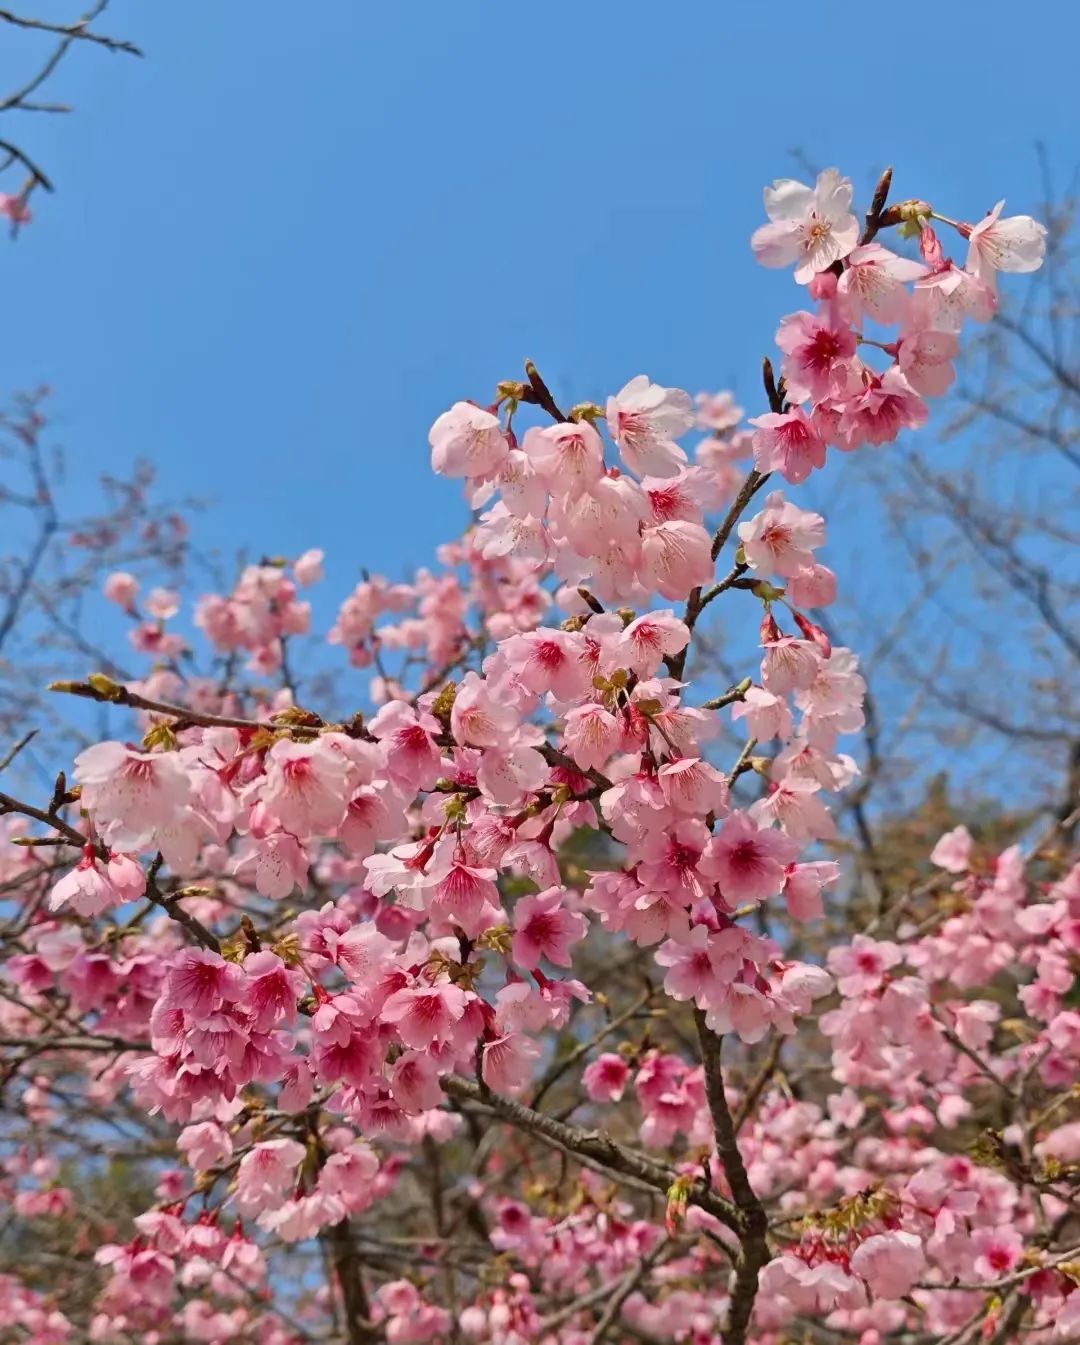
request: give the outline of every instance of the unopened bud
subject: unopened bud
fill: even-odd
[[[272,714],[270,718],[272,723],[284,726],[317,728],[323,725],[323,719],[316,713],[294,705],[285,708]]]
[[[929,202],[916,198],[912,198],[900,203],[891,209],[896,211],[900,219],[906,221],[929,218],[933,212],[933,208]]]
[[[794,618],[805,638],[812,641],[821,651],[823,657],[827,658],[831,657],[832,648],[831,641],[825,630],[798,612],[794,612]]]
[[[570,421],[594,421],[605,417],[605,409],[593,402],[582,402],[574,406],[569,413]]]
[[[785,589],[775,586],[767,580],[761,580],[754,584],[752,592],[764,602],[769,603],[779,600],[785,594]]]
[[[808,288],[811,297],[817,301],[827,301],[832,299],[837,292],[838,278],[835,273],[829,270],[825,270],[816,274],[811,280]]]
[[[87,680],[89,685],[100,697],[113,702],[121,700],[125,689],[113,679],[102,673],[92,673]]]
[[[667,1191],[667,1204],[665,1214],[665,1227],[670,1236],[676,1235],[684,1222],[688,1206],[689,1196],[692,1183],[690,1177],[682,1174],[671,1184]]]

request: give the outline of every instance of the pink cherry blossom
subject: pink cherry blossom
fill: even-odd
[[[510,1096],[520,1093],[531,1080],[535,1063],[540,1054],[540,1049],[537,1044],[520,1032],[511,1032],[486,1041],[482,1049],[482,1078],[487,1086]]]
[[[578,765],[584,770],[602,767],[619,745],[622,735],[621,727],[615,717],[601,705],[588,705],[575,708],[565,717],[564,740],[568,751]]]
[[[279,1138],[258,1143],[243,1156],[237,1169],[236,1188],[237,1205],[244,1214],[253,1214],[278,1207],[282,1203],[305,1153],[304,1146],[289,1138]]]
[[[523,450],[550,491],[565,496],[578,496],[601,478],[604,467],[604,449],[599,433],[588,420],[531,428],[524,437]]]
[[[656,673],[664,659],[680,652],[689,643],[690,631],[684,623],[671,610],[650,612],[634,619],[625,628],[619,640],[619,657],[622,664],[642,677],[650,677]]]
[[[822,516],[802,509],[785,500],[782,492],[774,491],[766,498],[765,507],[748,522],[739,525],[738,533],[748,563],[755,568],[784,577],[791,577],[813,564],[813,552],[825,543],[825,524]]]
[[[645,529],[642,535],[641,577],[646,586],[670,600],[685,599],[693,589],[709,582],[714,572],[714,562],[710,553],[710,536],[699,524],[678,520]]]
[[[619,393],[608,399],[606,412],[609,431],[627,467],[638,476],[671,477],[687,462],[685,453],[675,441],[693,426],[695,419],[692,400],[684,391],[651,383],[646,375],[638,375],[627,383]]]
[[[758,471],[764,474],[778,470],[790,483],[797,484],[805,480],[814,468],[823,468],[825,461],[826,445],[802,409],[797,407],[785,413],[769,413],[751,419],[750,423],[757,427],[753,440],[754,461]]]
[[[85,916],[95,916],[112,907],[136,900],[144,894],[146,885],[145,875],[139,865],[129,857],[121,854],[111,854],[107,863],[101,861],[93,846],[86,845],[80,863],[53,886],[49,899],[49,908],[55,911],[66,905],[79,914]]]
[[[501,653],[521,684],[536,695],[553,694],[561,701],[572,701],[586,689],[590,681],[588,670],[584,661],[585,647],[581,638],[566,632],[545,628],[513,636],[502,645]]]
[[[852,389],[857,377],[853,361],[857,348],[856,335],[848,324],[839,320],[838,315],[831,311],[819,316],[801,311],[789,315],[782,320],[776,335],[776,343],[784,353],[782,371],[788,393],[794,401],[819,400],[833,396],[842,397]]]
[[[547,889],[535,895],[520,898],[514,908],[513,921],[515,931],[512,944],[512,956],[516,964],[525,969],[535,969],[544,959],[556,965],[570,967],[572,960],[570,949],[585,936],[587,925],[584,916],[565,907],[565,891],[556,887]]]
[[[911,1232],[899,1231],[872,1235],[860,1244],[851,1258],[851,1270],[865,1281],[874,1298],[897,1299],[907,1294],[926,1266],[926,1258],[921,1240]]]
[[[30,222],[33,217],[24,196],[5,193],[0,193],[0,214],[11,221],[13,226],[17,226]]]
[[[717,393],[698,393],[695,398],[697,409],[697,424],[702,428],[710,430],[718,434],[737,426],[743,417],[744,411],[730,392],[724,391]]]
[[[193,1169],[201,1172],[226,1162],[233,1155],[234,1147],[228,1132],[217,1122],[205,1122],[187,1126],[177,1139],[177,1148],[185,1157]]]
[[[466,402],[457,402],[451,409],[438,417],[431,429],[429,436],[432,451],[431,458],[433,471],[450,477],[483,477],[497,471],[510,449],[497,417],[490,412]]]
[[[292,568],[296,581],[300,586],[305,587],[320,581],[324,578],[323,562],[326,554],[318,548],[305,551],[293,564]]]
[[[973,1269],[976,1277],[989,1282],[1003,1278],[1017,1266],[1024,1249],[1024,1243],[1018,1229],[1008,1226],[976,1228],[971,1235],[972,1249],[975,1253]]]
[[[955,373],[952,362],[959,351],[959,339],[950,332],[916,329],[904,334],[899,343],[898,364],[911,387],[924,398],[944,395],[955,380]]]
[[[831,949],[828,960],[829,969],[837,976],[838,987],[845,996],[854,996],[879,987],[886,973],[901,961],[902,952],[894,943],[887,941],[876,941],[863,935],[856,935],[849,947]]]
[[[210,951],[196,948],[186,950],[178,959],[169,974],[162,1003],[164,1007],[181,1009],[194,1020],[206,1019],[222,1005],[238,1000],[244,992],[244,978],[241,970]]]
[[[415,1049],[427,1048],[434,1042],[446,1042],[467,1008],[468,999],[464,991],[448,982],[434,985],[418,985],[395,991],[384,1003],[380,1012],[384,1021],[392,1023],[404,1044]]]
[[[616,1102],[620,1100],[630,1079],[630,1068],[621,1056],[608,1052],[600,1054],[582,1073],[582,1082],[588,1096],[593,1102]]]
[[[765,208],[771,222],[756,229],[752,239],[752,247],[758,260],[768,267],[783,267],[796,263],[795,280],[805,285],[818,273],[851,253],[858,241],[860,226],[851,210],[853,191],[852,182],[831,167],[820,173],[813,189],[791,179],[780,179],[764,191]]]
[[[961,825],[942,835],[935,845],[930,855],[930,862],[951,873],[964,873],[969,867],[973,841],[968,829]]]
[[[119,849],[138,850],[149,845],[185,811],[192,797],[191,783],[176,754],[138,752],[118,742],[104,742],[84,750],[75,760],[75,776],[82,789],[82,801],[110,842]]]
[[[239,877],[250,877],[261,896],[278,900],[288,897],[296,888],[303,885],[308,873],[309,863],[302,845],[290,832],[276,831],[266,835],[252,838],[245,852],[238,854],[233,866],[233,872]]]
[[[371,722],[370,732],[378,741],[386,743],[388,772],[392,781],[404,790],[413,791],[418,788],[430,788],[438,777],[441,767],[441,755],[435,740],[439,725],[429,716],[420,714],[400,701],[392,701],[381,709]]]
[[[130,1340],[257,1341],[278,1345],[353,1329],[402,1345],[578,1345],[605,1338],[775,1345],[808,1333],[879,1345],[886,1340],[1003,1341],[1010,1331],[1034,1343],[1080,1324],[1069,1188],[1080,1144],[1080,870],[1068,824],[1041,818],[1002,851],[955,826],[926,855],[911,847],[895,725],[858,747],[868,687],[852,650],[835,641],[816,609],[837,598],[838,578],[819,561],[826,521],[777,492],[758,498],[763,475],[801,480],[825,463],[827,444],[849,453],[919,430],[944,391],[967,323],[992,317],[995,269],[1027,269],[1042,256],[1039,227],[1021,218],[955,226],[926,201],[887,202],[887,175],[867,220],[865,245],[852,206],[851,184],[831,169],[812,188],[781,182],[754,248],[768,265],[795,263],[809,305],[779,322],[780,375],[750,434],[730,394],[687,395],[638,377],[608,401],[619,466],[605,464],[602,412],[586,399],[569,418],[545,394],[535,367],[460,399],[430,431],[433,467],[462,479],[471,523],[400,583],[366,571],[336,611],[329,658],[299,589],[322,576],[322,551],[244,565],[226,590],[192,604],[179,552],[183,529],[131,497],[135,529],[84,520],[71,573],[123,564],[107,581],[107,598],[130,615],[124,684],[93,676],[57,688],[106,702],[121,735],[81,754],[38,798],[0,797],[2,1195],[17,1218],[18,1253],[0,1275],[0,1331],[37,1345]],[[48,1247],[95,1261],[85,1293],[57,1296]],[[85,1177],[120,1165],[125,1176],[124,1216]],[[824,499],[852,500],[849,462],[831,457]],[[896,256],[890,239],[918,235],[921,263]],[[9,756],[4,791],[40,760]],[[37,442],[37,420],[13,420],[11,440]],[[887,482],[898,458],[886,449],[871,477]],[[970,237],[969,270],[945,244]]]
[[[322,740],[309,744],[284,740],[274,744],[267,755],[265,779],[260,796],[267,813],[282,829],[298,837],[334,830],[342,819],[345,810],[342,798],[349,773],[349,765],[345,758]]]
[[[723,899],[731,909],[743,902],[758,902],[779,894],[784,885],[786,868],[796,857],[799,848],[793,840],[777,831],[758,827],[750,816],[735,811],[725,821],[717,836],[708,843],[703,860],[703,869],[718,883]]]
[[[967,231],[969,247],[965,268],[991,288],[995,288],[997,271],[1028,273],[1040,268],[1045,257],[1047,232],[1046,227],[1029,216],[1000,217],[1005,203],[1002,199],[985,217]]]
[[[901,322],[911,305],[911,294],[906,285],[927,275],[930,269],[922,263],[902,258],[876,242],[854,248],[847,258],[845,269],[838,282],[838,290],[845,313],[851,322],[858,323],[867,317],[877,322],[889,325]]]
[[[104,593],[107,598],[128,612],[134,611],[136,597],[140,586],[136,577],[124,571],[116,571],[109,575],[104,586]]]

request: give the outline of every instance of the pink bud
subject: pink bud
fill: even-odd
[[[107,599],[115,603],[126,611],[132,611],[139,588],[138,580],[131,574],[118,571],[111,574],[107,577],[104,587],[104,594]]]
[[[794,612],[794,619],[805,637],[815,643],[820,649],[825,658],[830,657],[832,650],[831,641],[825,630],[798,612]]]
[[[945,260],[943,249],[934,229],[926,225],[920,232],[920,250],[925,262],[934,267],[939,267],[943,265]]]
[[[830,269],[816,273],[810,282],[808,287],[811,297],[818,301],[827,301],[832,299],[836,294],[838,283],[838,277]]]

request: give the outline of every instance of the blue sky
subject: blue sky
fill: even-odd
[[[35,198],[36,221],[0,253],[5,383],[53,383],[58,431],[79,474],[152,458],[167,494],[203,494],[211,506],[197,529],[203,544],[292,554],[317,544],[329,551],[327,611],[367,567],[397,576],[458,530],[466,516],[456,485],[429,476],[426,429],[458,396],[481,398],[533,357],[562,401],[601,399],[637,372],[692,390],[732,386],[752,415],[762,410],[757,373],[780,316],[799,303],[789,276],[755,266],[747,240],[762,217],[761,186],[796,169],[793,150],[853,175],[864,198],[885,163],[896,165],[896,197],[922,195],[953,216],[976,218],[1004,193],[1015,211],[1033,211],[1039,199],[1036,138],[1066,175],[1076,158],[1074,65],[1080,14],[1074,6],[1034,7],[1028,26],[1006,0],[884,8],[844,3],[604,3],[371,5],[351,0],[312,5],[116,0],[99,26],[145,48],[144,62],[83,47],[70,55],[48,91],[77,105],[73,117],[27,117],[13,128],[57,180],[54,199]],[[25,69],[31,45],[4,34],[0,73]],[[852,558],[872,557],[875,538],[847,524]]]

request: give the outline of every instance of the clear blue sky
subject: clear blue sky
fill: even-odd
[[[119,469],[141,454],[154,460],[169,494],[202,493],[216,502],[198,527],[204,543],[293,554],[317,544],[329,551],[328,605],[352,586],[362,565],[398,575],[458,529],[466,516],[456,486],[429,477],[426,432],[434,416],[460,395],[481,399],[531,355],[564,402],[602,397],[638,371],[693,390],[732,385],[752,414],[761,410],[757,371],[780,316],[798,303],[790,278],[755,266],[747,239],[762,217],[761,186],[794,170],[793,149],[852,174],[864,194],[886,162],[895,164],[897,196],[921,194],[956,216],[977,217],[1005,191],[1014,210],[1033,210],[1039,197],[1034,140],[1067,172],[1076,158],[1075,52],[1080,41],[1080,11],[1065,3],[1021,9],[1006,0],[953,0],[928,7],[837,3],[518,3],[399,4],[115,0],[100,26],[145,48],[144,62],[87,48],[73,51],[48,91],[77,105],[72,117],[10,119],[59,185],[15,244],[0,247],[5,384],[54,383],[61,435],[78,469]],[[24,67],[27,47],[5,35],[1,73]]]

